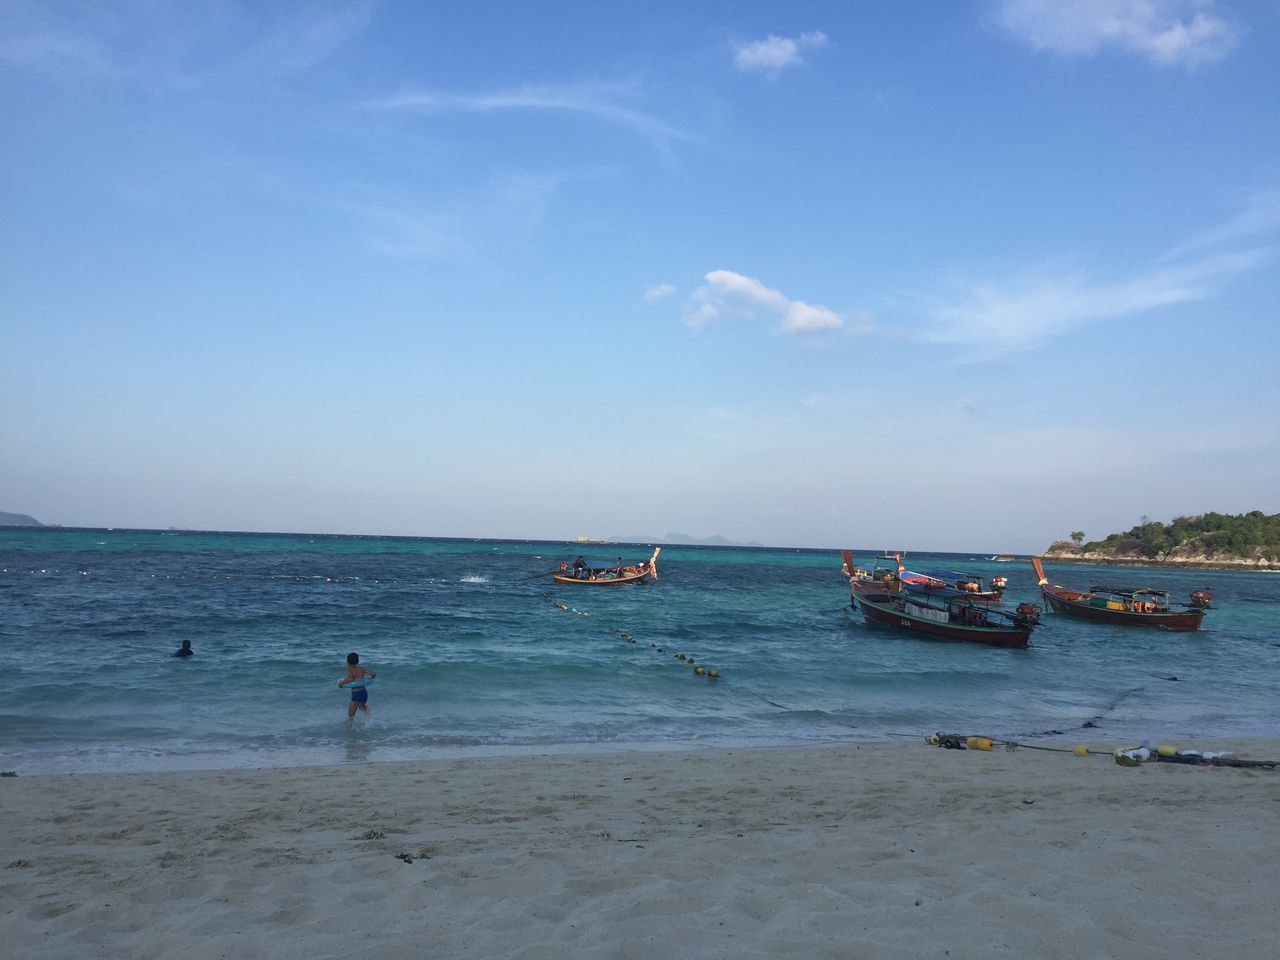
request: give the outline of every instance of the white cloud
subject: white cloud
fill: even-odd
[[[644,294],[644,299],[652,301],[668,298],[675,293],[675,287],[668,283],[660,283],[647,289]]]
[[[844,322],[843,317],[829,308],[791,299],[756,280],[728,270],[714,270],[705,275],[706,284],[693,294],[691,311],[686,315],[686,322],[695,329],[700,329],[708,323],[726,316],[736,315],[754,317],[757,310],[779,317],[782,331],[793,333],[810,333],[840,328]]]
[[[1218,60],[1231,51],[1238,41],[1239,30],[1232,22],[1209,11],[1212,5],[1201,0],[997,0],[995,16],[1000,26],[1032,47],[1068,56],[1091,56],[1108,47],[1140,55],[1160,66],[1193,66]]]
[[[735,64],[740,70],[755,71],[776,74],[786,68],[803,63],[802,51],[824,47],[829,43],[825,34],[815,31],[804,33],[797,37],[768,36],[764,39],[735,45]]]
[[[369,105],[382,109],[411,111],[425,114],[451,112],[484,113],[509,110],[554,111],[582,114],[624,127],[648,140],[662,153],[670,156],[672,141],[692,142],[695,138],[688,133],[659,119],[624,105],[620,101],[629,88],[606,84],[590,86],[536,86],[477,93],[460,93],[432,90],[415,91],[375,101]]]
[[[799,301],[795,301],[788,304],[782,328],[788,332],[811,332],[839,328],[844,321],[838,314],[826,307],[812,305]]]

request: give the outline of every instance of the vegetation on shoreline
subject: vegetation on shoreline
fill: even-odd
[[[1144,518],[1138,525],[1123,533],[1113,533],[1104,539],[1079,543],[1082,538],[1078,531],[1072,535],[1075,545],[1059,542],[1061,546],[1084,555],[1144,558],[1150,560],[1171,560],[1205,558],[1222,561],[1237,558],[1243,562],[1280,562],[1280,514],[1267,515],[1260,511],[1253,511],[1246,514],[1228,515],[1212,512],[1192,517],[1176,517],[1169,525]]]

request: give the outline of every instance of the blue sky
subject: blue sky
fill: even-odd
[[[52,524],[560,539],[677,532],[778,545],[1034,551],[1077,528],[1099,537],[1150,516],[1280,509],[1280,6],[1241,2],[990,0],[904,4],[784,3],[53,3],[0,0],[0,506]]]

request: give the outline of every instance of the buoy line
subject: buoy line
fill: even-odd
[[[681,651],[677,651],[673,658],[692,667],[692,675],[714,681],[720,679],[721,675],[718,669],[698,662],[696,658]],[[553,602],[553,606],[566,612],[581,616],[591,616],[590,612],[571,607],[558,600]],[[629,644],[637,644],[636,638],[630,632],[615,626],[611,630]],[[650,643],[649,647],[659,654],[666,654],[666,648],[655,643]]]

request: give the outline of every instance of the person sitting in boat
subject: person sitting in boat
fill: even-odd
[[[588,568],[582,556],[578,556],[573,563],[572,570],[574,579],[586,579]]]

